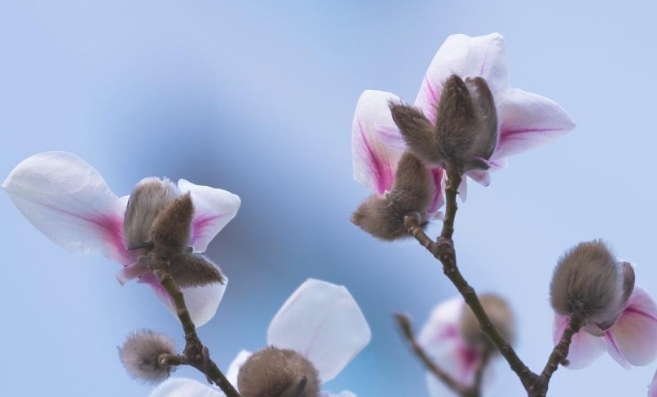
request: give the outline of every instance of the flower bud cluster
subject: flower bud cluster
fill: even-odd
[[[404,216],[414,213],[418,213],[425,225],[427,221],[427,210],[434,193],[434,189],[430,172],[421,160],[411,153],[406,151],[402,156],[399,162],[395,178],[395,182],[391,191],[383,197],[374,195],[361,204],[351,217],[352,222],[375,237],[385,240],[393,240],[408,236],[404,224]]]
[[[166,179],[162,180],[153,177],[144,179],[134,188],[127,205],[124,224],[124,239],[128,248],[141,250],[142,255],[139,260],[142,271],[151,270],[163,266],[181,288],[200,286],[216,282],[223,283],[224,278],[219,268],[203,255],[193,253],[193,248],[188,245],[190,237],[194,206],[189,193],[181,195],[176,186]]]
[[[493,155],[498,141],[498,123],[496,107],[492,94],[485,79],[477,77],[462,78],[454,74],[444,82],[435,122],[430,121],[419,109],[399,103],[389,103],[392,116],[409,148],[416,155],[431,164],[453,169],[460,174],[473,170],[490,168],[487,161]]]
[[[319,397],[320,383],[317,370],[310,361],[295,351],[288,349],[280,349],[270,346],[251,355],[241,368],[238,377],[238,388],[243,397],[260,397],[265,396],[288,397]]]
[[[161,360],[163,355],[176,355],[176,350],[175,345],[173,340],[165,335],[149,330],[142,330],[133,333],[128,337],[123,345],[119,349],[119,357],[128,372],[135,378],[148,383],[158,383],[167,378],[174,367],[167,364]]]

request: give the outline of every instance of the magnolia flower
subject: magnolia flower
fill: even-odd
[[[446,301],[436,306],[418,336],[418,343],[435,362],[441,368],[457,382],[462,385],[469,386],[473,384],[476,371],[480,364],[484,353],[475,346],[468,344],[461,331],[461,320],[466,304],[460,296]],[[431,373],[427,372],[426,379],[429,394],[434,397],[458,396],[455,392],[450,389]],[[488,368],[484,373],[485,379],[491,375]]]
[[[123,282],[130,278],[139,276],[139,282],[146,283],[164,303],[174,315],[176,311],[170,297],[152,274],[134,274],[127,270],[138,261],[140,250],[128,250],[124,236],[124,218],[129,197],[118,197],[110,189],[100,174],[90,165],[73,154],[64,152],[45,152],[28,158],[15,167],[2,186],[16,206],[31,223],[51,240],[71,252],[84,254],[99,253],[127,267],[116,276]],[[192,247],[194,252],[203,252],[214,237],[235,215],[240,205],[239,197],[226,191],[193,184],[181,178],[177,186],[165,180],[160,182],[174,191],[173,196],[190,193],[194,209],[188,245]],[[226,286],[216,282],[210,284],[182,289],[190,314],[196,326],[203,325],[214,316]],[[154,178],[147,178],[151,183]]]
[[[587,326],[573,336],[567,359],[568,363],[567,367],[571,369],[580,369],[586,367],[594,361],[606,350],[622,367],[629,369],[632,365],[637,366],[647,365],[657,358],[657,305],[644,289],[635,285],[633,292],[616,320],[607,328],[603,329],[593,326]],[[554,344],[558,343],[569,322],[569,317],[556,314],[554,319],[553,334]]]
[[[487,161],[491,171],[506,166],[506,157],[544,144],[574,129],[575,123],[558,104],[545,97],[510,87],[507,77],[507,68],[503,37],[498,32],[484,36],[472,37],[460,34],[449,36],[437,52],[426,73],[414,104],[432,124],[436,124],[436,114],[443,90],[443,86],[449,77],[455,74],[461,78],[482,77],[487,83],[495,101],[498,121],[497,145]],[[397,164],[402,152],[408,148],[390,114],[389,103],[400,103],[400,98],[389,92],[367,90],[361,95],[358,101],[352,126],[352,143],[354,178],[376,195],[382,196],[392,188]],[[444,169],[433,165],[431,170],[436,187],[434,199],[428,209],[430,213],[436,212],[443,204],[442,182],[445,176]],[[488,170],[470,170],[465,174],[486,187],[491,182]],[[459,188],[460,197],[465,200],[466,190],[466,177]]]
[[[300,354],[314,366],[322,383],[332,380],[370,341],[371,331],[358,305],[345,287],[314,279],[308,279],[291,295],[271,321],[267,333],[267,344],[280,349],[290,349]],[[224,397],[223,392],[211,387],[202,385],[190,379],[170,379],[164,382],[151,393],[149,397]],[[240,369],[253,353],[242,350],[230,366],[227,376],[232,385],[237,385]],[[319,397],[356,397],[352,392],[344,391],[336,395],[320,391]]]

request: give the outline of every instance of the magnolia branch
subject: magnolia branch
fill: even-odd
[[[170,274],[161,269],[157,269],[154,273],[158,280],[171,296],[177,311],[177,315],[183,327],[185,335],[186,345],[181,356],[165,355],[159,358],[164,362],[177,365],[184,364],[192,366],[205,374],[207,378],[211,383],[215,383],[228,397],[241,397],[239,393],[229,381],[214,362],[209,358],[209,350],[202,343],[196,332],[196,329],[185,303],[183,294],[174,281]]]

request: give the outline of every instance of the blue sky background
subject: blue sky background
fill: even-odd
[[[551,145],[510,158],[508,169],[494,174],[490,188],[472,187],[456,221],[456,245],[463,273],[479,291],[496,291],[511,300],[520,325],[518,353],[534,371],[542,368],[551,348],[551,310],[548,304],[548,286],[553,266],[564,250],[581,241],[602,237],[610,242],[618,256],[636,263],[637,282],[657,297],[655,190],[650,177],[655,171],[655,69],[655,6],[646,1],[457,1],[170,1],[49,1],[5,0],[0,3],[0,178],[4,179],[19,161],[46,150],[72,151],[96,167],[118,195],[126,195],[142,177],[156,175],[224,188],[242,197],[240,213],[212,243],[208,253],[223,269],[231,281],[216,317],[199,331],[215,359],[224,370],[239,350],[264,348],[267,324],[291,292],[309,276],[348,286],[373,328],[373,342],[326,388],[335,392],[348,388],[361,396],[427,396],[422,367],[401,340],[392,322],[392,312],[409,312],[418,330],[434,305],[456,293],[433,258],[412,241],[384,244],[352,227],[348,217],[368,192],[352,179],[350,132],[356,100],[364,89],[381,89],[413,102],[427,66],[441,43],[452,33],[479,35],[497,31],[506,37],[510,85],[550,97],[560,103],[579,124],[574,132]],[[129,379],[117,358],[117,348],[132,329],[151,328],[168,333],[182,346],[181,327],[145,287],[134,283],[121,287],[113,276],[120,267],[99,256],[73,256],[52,243],[26,221],[5,194],[0,194],[2,273],[0,299],[3,303],[1,395],[146,396],[152,388]],[[559,369],[551,382],[550,395],[644,395],[657,364],[626,371],[605,356],[581,372]],[[500,361],[490,396],[523,396],[521,385]],[[184,368],[176,374],[203,379]]]

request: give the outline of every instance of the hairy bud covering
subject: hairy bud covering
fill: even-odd
[[[166,178],[162,180],[156,177],[143,178],[135,187],[134,187],[127,204],[123,227],[125,244],[128,249],[134,249],[143,248],[145,244],[150,241],[150,231],[154,221],[159,212],[176,198],[180,194],[177,187]]]
[[[218,266],[203,255],[190,253],[176,256],[169,262],[169,271],[178,286],[182,288],[195,287],[202,286],[213,283],[224,283],[225,279]]]
[[[238,377],[238,388],[242,397],[319,397],[319,383],[318,372],[309,360],[293,350],[268,347],[251,355],[241,368]]]
[[[442,152],[447,162],[453,164],[460,172],[464,172],[475,169],[488,169],[487,160],[491,157],[497,144],[497,112],[492,94],[485,80],[480,77],[466,78],[464,82],[458,75],[452,75],[444,84],[441,98],[438,108],[436,124],[438,149]]]
[[[174,367],[160,363],[160,356],[164,354],[169,355],[175,355],[176,351],[174,341],[165,335],[149,330],[141,330],[131,334],[119,349],[119,354],[121,361],[129,373],[135,378],[150,383],[157,383],[167,378]]]
[[[165,256],[181,252],[186,248],[190,238],[190,232],[194,208],[190,194],[188,193],[177,198],[162,210],[155,219],[150,230],[151,240],[154,243],[156,251],[162,251],[161,255]]]
[[[444,155],[438,148],[436,140],[436,130],[432,122],[428,120],[421,110],[411,106],[396,102],[390,102],[389,106],[393,120],[398,127],[405,141],[413,153],[420,158],[429,163],[444,165],[445,161]]]
[[[393,188],[385,197],[372,196],[360,205],[358,209],[353,213],[351,218],[352,222],[375,237],[385,240],[393,240],[408,236],[404,226],[404,217],[412,213],[419,213],[424,221],[426,218],[426,212],[432,198],[434,189],[430,174],[424,163],[410,152],[406,152],[400,159]]]
[[[634,275],[630,265],[621,265],[603,242],[598,240],[581,243],[564,254],[556,266],[550,287],[552,307],[558,314],[578,318],[586,322],[603,326],[607,324],[612,325],[620,313],[633,288],[634,280]]]
[[[495,328],[505,340],[512,344],[515,339],[515,321],[514,316],[510,307],[506,300],[495,294],[483,294],[478,297],[481,304]],[[459,320],[459,324],[462,336],[469,346],[476,349],[494,351],[495,347],[489,339],[483,332],[476,317],[468,305],[464,304],[462,312]]]

